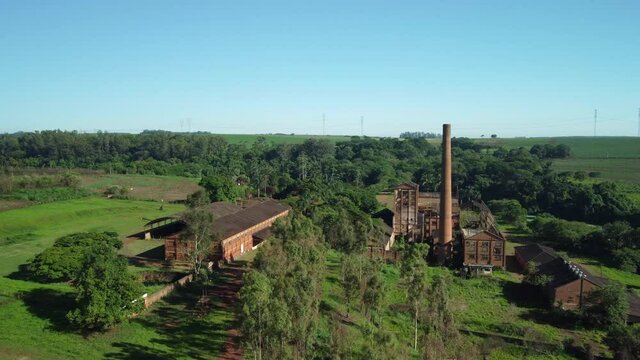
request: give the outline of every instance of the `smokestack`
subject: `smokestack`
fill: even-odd
[[[440,249],[438,259],[442,263],[448,256],[450,246],[449,244],[452,240],[452,185],[451,174],[452,170],[451,157],[451,124],[443,124],[442,153],[442,174],[440,200],[440,214],[439,225],[440,229],[439,236],[439,245]]]

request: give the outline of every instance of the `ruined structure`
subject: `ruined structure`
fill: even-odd
[[[549,282],[540,288],[553,305],[566,309],[576,309],[581,307],[587,299],[590,292],[607,285],[609,281],[604,278],[593,275],[589,270],[582,266],[560,256],[551,248],[536,244],[515,247],[515,256],[519,266],[524,271],[530,263],[535,264],[535,270],[538,274],[548,276]],[[640,322],[640,298],[630,290],[628,294],[629,305],[628,312],[628,322],[633,323]]]
[[[220,202],[210,204],[206,207],[215,216],[211,231],[217,239],[211,253],[210,260],[219,260],[232,261],[239,256],[254,249],[265,239],[269,236],[269,230],[272,224],[279,218],[288,215],[290,207],[274,200],[269,199],[263,201],[255,200],[241,204],[235,204]],[[165,260],[181,262],[188,260],[189,242],[181,239],[181,234],[186,226],[182,218],[182,213],[153,220],[145,225],[144,238],[150,238],[163,239],[165,244]]]
[[[505,268],[506,262],[505,250],[506,240],[504,236],[496,226],[496,222],[490,210],[482,201],[474,202],[465,210],[464,215],[473,214],[476,218],[475,222],[466,220],[462,225],[461,229],[463,252],[463,265],[470,273],[481,273],[486,274],[492,272],[494,267]]]
[[[386,209],[373,216],[383,220],[392,230],[392,237],[402,236],[409,241],[426,242],[432,242],[438,235],[440,224],[440,194],[431,192],[420,192],[418,184],[410,182],[406,182],[397,186],[392,193],[380,193],[376,197],[379,202],[386,205]],[[460,208],[457,197],[451,196],[451,203],[452,214],[451,223],[452,230],[458,225]]]

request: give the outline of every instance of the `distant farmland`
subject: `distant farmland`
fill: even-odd
[[[254,143],[258,137],[264,137],[269,142],[277,144],[301,144],[306,140],[311,138],[316,139],[325,139],[332,142],[345,141],[349,141],[352,136],[330,135],[302,135],[272,134],[266,134],[262,135],[258,134],[217,134],[226,139],[229,143],[238,144],[250,145]]]
[[[571,148],[572,154],[571,158],[595,158],[599,159],[616,158],[629,158],[640,159],[640,138],[636,137],[541,137],[534,138],[477,139],[476,142],[493,146],[503,146],[507,148],[511,148],[524,147],[529,148],[536,144],[566,144]]]

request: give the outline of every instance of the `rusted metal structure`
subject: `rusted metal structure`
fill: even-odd
[[[218,202],[208,205],[208,210],[212,212],[214,219],[212,226],[212,234],[217,237],[216,247],[212,248],[210,260],[219,260],[232,261],[239,256],[254,249],[259,243],[268,237],[271,225],[279,218],[288,215],[290,207],[272,199],[262,201],[257,200],[242,204],[235,204]],[[188,260],[188,252],[192,245],[189,241],[181,239],[182,232],[186,226],[181,213],[153,220],[145,225],[144,238],[163,238],[165,246],[165,260],[181,262]]]

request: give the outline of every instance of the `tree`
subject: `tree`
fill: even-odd
[[[607,335],[605,341],[614,352],[616,360],[629,360],[640,359],[640,324],[634,324],[629,326],[615,326]]]
[[[349,315],[349,311],[355,302],[360,299],[361,293],[361,279],[362,275],[361,262],[358,255],[343,256],[342,267],[342,284],[345,301],[347,308],[347,318]]]
[[[87,250],[97,243],[104,243],[116,249],[122,248],[122,243],[117,234],[112,232],[108,232],[98,233],[93,232],[89,233],[76,233],[57,238],[52,247],[46,249],[31,260],[28,266],[29,273],[35,278],[41,281],[50,282],[68,281],[74,279],[81,269]]]
[[[208,196],[204,190],[201,189],[187,196],[186,203],[186,205],[190,208],[196,208],[204,206],[210,203],[210,200]]]
[[[250,350],[257,351],[257,358],[261,360],[264,347],[264,339],[268,325],[270,305],[270,299],[272,295],[272,289],[268,278],[260,272],[254,270],[245,274],[243,278],[243,286],[240,291],[239,296],[241,304],[241,321],[243,333],[249,335],[245,337],[245,341]]]
[[[201,276],[203,269],[202,265],[204,260],[211,254],[214,237],[212,233],[213,215],[208,209],[200,207],[188,209],[183,215],[182,220],[187,226],[180,236],[180,240],[186,250],[187,257],[194,275]]]
[[[414,326],[414,349],[417,349],[418,333],[418,321],[420,305],[424,298],[425,292],[427,286],[426,275],[427,264],[425,258],[428,251],[428,246],[424,244],[412,244],[405,249],[401,264],[401,277],[405,286],[407,297],[413,306]]]
[[[209,176],[201,178],[200,184],[206,191],[209,197],[212,202],[223,201],[234,201],[239,198],[244,198],[244,192],[241,187],[235,184],[230,177],[217,175],[215,176]]]
[[[67,316],[71,323],[81,328],[89,330],[103,330],[109,328],[125,319],[133,313],[140,310],[143,305],[141,286],[127,270],[128,262],[123,258],[118,256],[115,249],[107,243],[95,243],[87,252],[80,271],[74,284],[78,292],[76,298],[77,308],[69,312]]]
[[[583,308],[583,315],[589,321],[597,325],[604,326],[610,329],[620,326],[624,326],[626,324],[629,305],[628,300],[628,295],[626,294],[624,286],[615,282],[613,282],[605,286],[592,291],[585,297],[585,305]]]

